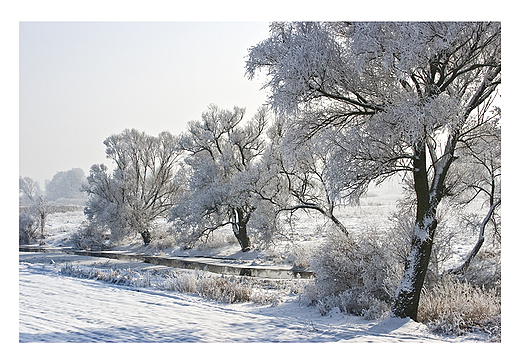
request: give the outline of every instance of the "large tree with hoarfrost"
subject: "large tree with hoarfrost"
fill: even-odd
[[[159,218],[165,218],[173,205],[179,187],[173,179],[181,154],[178,145],[178,138],[167,132],[162,132],[157,137],[151,136],[133,129],[112,135],[104,141],[106,148],[106,157],[114,162],[115,170],[111,173],[105,164],[96,164],[91,167],[87,182],[86,191],[89,197],[86,205],[85,212],[90,223],[110,229],[112,240],[117,240],[131,233],[139,233],[145,245],[151,243],[151,234],[154,222]]]
[[[486,118],[476,117],[479,107],[495,93],[501,81],[501,24],[493,22],[350,23],[346,22],[311,23],[272,23],[270,29],[270,36],[250,49],[246,64],[248,77],[253,77],[257,72],[266,71],[268,77],[265,87],[270,89],[270,103],[275,111],[295,115],[292,127],[304,139],[327,133],[330,155],[326,181],[337,200],[365,192],[369,182],[381,180],[400,171],[412,175],[416,204],[415,226],[402,280],[396,292],[393,312],[396,316],[417,319],[418,302],[430,258],[437,222],[437,206],[447,193],[446,182],[451,166],[457,162],[458,148],[464,146],[464,140],[486,129]]]
[[[176,205],[171,209],[170,220],[181,238],[188,243],[207,236],[221,227],[230,226],[243,251],[251,250],[251,241],[248,232],[248,225],[255,211],[259,206],[259,201],[253,191],[255,182],[260,177],[253,172],[255,163],[263,153],[265,146],[263,135],[268,121],[266,108],[260,108],[251,120],[244,121],[245,109],[237,107],[231,110],[221,109],[215,105],[210,105],[202,115],[202,121],[193,121],[188,124],[188,130],[180,136],[180,148],[187,154],[182,168],[176,176],[185,188]]]

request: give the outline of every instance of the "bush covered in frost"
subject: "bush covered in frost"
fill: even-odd
[[[322,314],[327,314],[332,308],[337,307],[343,312],[363,316],[369,319],[373,319],[385,316],[390,310],[394,292],[399,282],[402,269],[389,249],[383,246],[383,240],[376,231],[371,231],[357,238],[347,237],[338,233],[332,233],[327,242],[320,247],[311,263],[311,268],[315,273],[314,285],[310,285],[307,289],[304,296],[317,306]]]
[[[500,340],[501,324],[501,300],[499,291],[495,289],[487,290],[473,285],[464,280],[460,280],[450,275],[446,275],[430,288],[423,290],[420,300],[418,314],[418,320],[425,323],[435,331],[450,334],[460,335],[470,331],[481,330],[491,335],[494,340]]]
[[[108,236],[104,230],[96,224],[85,223],[75,232],[71,236],[70,240],[75,248],[86,250],[101,250],[109,248]]]
[[[28,244],[37,237],[37,232],[39,224],[37,219],[33,215],[29,213],[19,213],[19,244]]]

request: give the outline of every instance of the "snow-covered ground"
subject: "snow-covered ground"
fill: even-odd
[[[466,337],[462,338],[434,335],[423,325],[407,319],[388,318],[382,321],[370,321],[335,311],[324,317],[315,309],[299,302],[298,295],[292,295],[277,306],[248,303],[225,304],[207,300],[195,295],[162,290],[151,287],[134,287],[118,285],[95,280],[69,277],[59,273],[60,263],[44,264],[50,259],[40,252],[40,263],[34,263],[36,254],[30,253],[33,263],[27,263],[24,254],[20,254],[19,283],[19,338],[20,342],[221,342],[458,342],[479,339]]]
[[[405,319],[388,318],[382,321],[370,320],[333,311],[327,316],[322,316],[315,307],[302,303],[298,294],[285,292],[279,305],[262,305],[250,302],[230,304],[207,300],[197,295],[164,290],[152,285],[146,287],[128,286],[63,275],[59,270],[68,263],[80,268],[89,269],[112,266],[144,271],[151,269],[168,269],[135,262],[113,261],[103,258],[69,255],[61,253],[19,253],[19,342],[118,342],[177,343],[206,342],[273,343],[277,342],[296,343],[441,342],[448,343],[485,341],[485,336],[469,335],[459,337],[438,335],[431,332],[424,325]],[[228,244],[224,240],[211,246],[203,246],[189,252],[160,241],[144,248],[137,237],[114,249],[158,255],[200,255],[226,257],[242,260],[250,260],[251,264],[290,265],[306,258],[310,251],[326,237],[320,217],[303,215],[296,223],[295,233],[290,239],[264,251],[241,253],[237,244]],[[348,229],[354,232],[366,223],[383,227],[394,208],[396,191],[380,189],[368,195],[357,207],[346,208],[338,214]],[[46,246],[70,247],[69,237],[84,219],[81,211],[52,214],[48,220]],[[262,354],[240,353],[248,363]],[[305,353],[306,349],[293,349],[292,358]],[[314,361],[322,359],[318,354]],[[347,348],[340,351],[345,355]],[[461,251],[469,251],[462,246]]]

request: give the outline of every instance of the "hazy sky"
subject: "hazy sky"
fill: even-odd
[[[245,76],[245,59],[248,49],[268,36],[268,23],[252,22],[203,22],[135,23],[113,22],[109,23],[81,22],[21,22],[19,28],[19,175],[35,178],[43,189],[45,180],[50,180],[55,173],[78,167],[87,173],[93,163],[106,163],[104,141],[109,135],[122,132],[126,128],[133,128],[154,135],[166,130],[176,134],[184,130],[188,121],[198,119],[209,104],[213,103],[223,108],[231,108],[236,105],[247,108],[246,120],[266,101],[266,92],[261,90],[261,80],[248,80]]]

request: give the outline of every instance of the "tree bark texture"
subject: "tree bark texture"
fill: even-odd
[[[423,221],[416,223],[412,241],[411,251],[405,264],[405,269],[402,280],[396,292],[395,301],[391,312],[396,316],[404,318],[409,317],[417,322],[417,315],[420,296],[428,268],[433,244],[433,238],[437,222],[430,217],[426,217]]]

